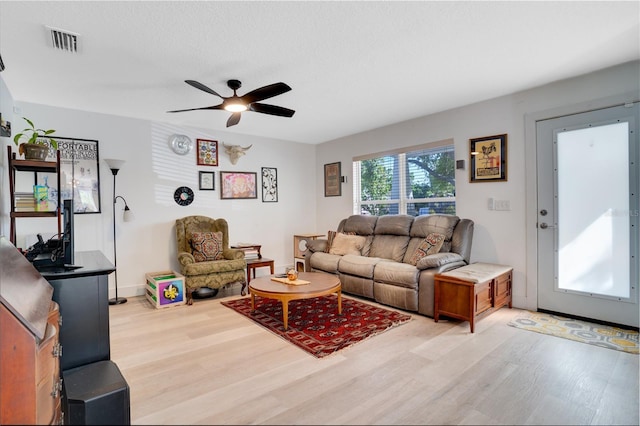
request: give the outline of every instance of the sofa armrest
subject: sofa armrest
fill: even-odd
[[[228,248],[223,250],[223,255],[224,259],[228,260],[243,259],[244,259],[244,252],[241,250]]]
[[[179,252],[178,255],[178,259],[179,263],[183,266],[185,266],[192,263],[195,263],[195,259],[192,254],[191,254],[187,252]]]
[[[317,252],[324,252],[327,246],[328,242],[328,240],[324,239],[315,239],[313,240],[307,240],[307,251],[312,252],[310,253]]]
[[[420,270],[439,267],[448,264],[463,261],[464,263],[464,258],[460,254],[448,252],[438,253],[427,256],[421,259],[417,262],[416,267]]]

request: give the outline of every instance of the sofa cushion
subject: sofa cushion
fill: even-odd
[[[375,229],[375,235],[388,235],[409,236],[414,218],[414,216],[397,214],[398,215],[385,215],[378,218]]]
[[[406,251],[409,240],[409,236],[385,235],[375,235],[373,239],[369,253],[369,257],[376,257],[393,260],[397,262],[402,262],[404,256]]]
[[[327,253],[330,253],[330,250],[336,235],[340,232],[328,230],[327,235],[327,243],[324,251]],[[345,232],[342,234],[351,235],[356,235],[356,233],[354,232]],[[333,254],[337,254],[339,253],[335,253]]]
[[[206,275],[210,275],[213,273],[233,273],[238,271],[242,274],[244,274],[246,265],[244,258],[241,259],[213,261],[209,262],[197,262],[185,265],[182,268],[183,275],[187,276]]]
[[[445,236],[439,233],[430,233],[418,246],[411,257],[408,263],[412,265],[416,265],[419,260],[428,255],[438,253],[440,250],[443,244]]]
[[[348,217],[344,224],[343,228],[338,230],[345,233],[352,232],[356,234],[365,236],[373,234],[378,220],[378,216],[364,215],[353,215]]]
[[[348,255],[348,254],[360,256],[366,240],[365,236],[353,235],[349,235],[341,233],[337,233],[334,238],[329,251],[329,254],[342,255]]]
[[[374,272],[374,281],[377,282],[389,283],[406,288],[416,289],[418,284],[418,279],[419,271],[415,266],[403,263],[382,260],[376,264]]]
[[[338,270],[338,265],[340,261],[343,256],[337,255],[321,252],[315,252],[310,259],[310,266],[312,270],[319,270],[330,273],[337,274]]]
[[[307,250],[311,252],[311,253],[318,252],[328,252],[328,240],[326,239],[313,239],[311,240],[307,240]]]
[[[426,269],[432,268],[439,267],[446,264],[464,261],[463,257],[457,253],[448,252],[443,252],[429,255],[421,259],[417,262],[416,267],[421,270]]]
[[[440,252],[451,252],[451,243],[453,231],[460,220],[458,216],[443,214],[434,214],[415,217],[410,233],[411,239],[408,244],[407,250],[403,262],[410,263],[411,257],[417,248],[422,242],[425,237],[432,233],[439,233],[445,236]]]
[[[196,262],[210,261],[223,259],[223,239],[222,232],[193,232],[191,235],[191,239],[192,253]]]
[[[338,268],[341,274],[342,273],[371,279],[373,277],[375,265],[383,259],[377,258],[367,257],[356,255],[344,255],[340,261]]]
[[[339,231],[349,234],[349,233],[368,237],[367,238],[365,245],[361,251],[363,256],[369,256],[371,245],[374,235],[376,224],[378,220],[378,216],[364,215],[353,215],[344,220],[344,223]]]

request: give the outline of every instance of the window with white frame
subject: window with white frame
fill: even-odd
[[[438,213],[455,214],[455,161],[453,139],[415,147],[354,158],[353,165],[354,214],[369,214],[379,216],[386,214],[408,214],[414,216]]]

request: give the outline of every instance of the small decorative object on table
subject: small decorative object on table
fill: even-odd
[[[298,272],[293,268],[291,268],[287,270],[287,278],[291,281],[295,281],[298,277]]]

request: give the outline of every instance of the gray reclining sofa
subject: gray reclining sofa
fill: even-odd
[[[352,247],[338,254],[333,254],[328,239],[308,240],[305,256],[306,271],[324,272],[338,275],[344,292],[372,299],[379,303],[433,317],[434,313],[434,275],[469,264],[474,227],[473,221],[452,215],[434,214],[414,217],[409,215],[387,215],[383,216],[353,215],[340,221],[334,241],[357,240]],[[424,249],[424,240],[435,236],[442,242],[441,248],[434,254],[419,253],[424,257],[415,256],[419,246]],[[348,235],[357,235],[365,238],[353,238]]]

